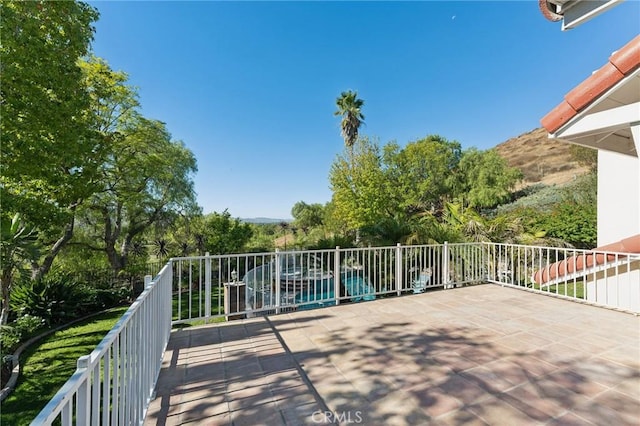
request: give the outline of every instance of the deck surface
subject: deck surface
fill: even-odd
[[[173,331],[146,421],[146,425],[305,425],[340,424],[387,425],[637,425],[640,418],[640,320],[637,316],[490,284],[318,309]]]

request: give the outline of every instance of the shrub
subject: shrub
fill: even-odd
[[[95,289],[96,293],[96,303],[101,309],[105,309],[117,306],[129,300],[131,296],[131,290],[128,285],[120,285],[115,287],[107,288],[99,288]]]
[[[93,311],[98,307],[96,290],[77,282],[67,274],[53,272],[41,279],[25,281],[18,284],[11,293],[11,305],[13,312],[19,316],[31,315],[43,318],[48,325],[61,323]]]
[[[34,336],[47,325],[42,317],[26,314],[19,317],[10,325],[12,326],[3,327],[0,331],[0,342],[2,346],[2,355],[13,352],[17,348],[19,344]]]

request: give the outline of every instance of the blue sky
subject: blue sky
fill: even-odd
[[[197,158],[199,171],[194,179],[199,204],[205,213],[227,209],[233,217],[289,218],[291,207],[298,201],[325,204],[331,197],[328,178],[331,165],[344,146],[339,127],[339,118],[334,116],[336,98],[343,90],[354,89],[365,102],[363,110],[366,118],[360,134],[378,138],[381,144],[394,140],[402,145],[433,133],[461,143],[464,148],[488,149],[510,138],[539,127],[539,120],[560,101],[565,94],[606,62],[608,56],[640,33],[640,1],[629,0],[576,29],[561,33],[560,24],[545,20],[533,1],[321,2],[90,2],[100,11],[93,48],[95,54],[107,60],[114,69],[128,72],[131,84],[138,87],[144,116],[164,121],[175,139],[182,140]]]

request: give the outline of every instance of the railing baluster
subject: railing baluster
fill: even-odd
[[[211,280],[212,276],[211,263],[211,259],[208,251],[205,255],[205,315],[204,315],[207,322],[211,315]]]

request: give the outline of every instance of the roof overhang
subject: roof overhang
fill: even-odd
[[[613,7],[625,0],[539,0],[539,6],[544,16],[548,19],[554,21],[562,20],[562,31],[574,28],[603,13]]]
[[[592,148],[607,150],[637,157],[640,150],[640,141],[638,133],[640,126],[640,67],[625,77],[592,103],[578,113],[566,123],[554,132],[549,134],[549,137]]]
[[[640,35],[638,35],[619,50],[613,53],[604,65],[564,96],[564,100],[542,118],[541,123],[549,133],[549,137],[588,147],[616,152],[637,157],[640,152],[640,136],[638,130],[640,123]]]

